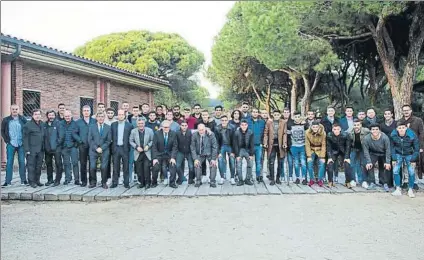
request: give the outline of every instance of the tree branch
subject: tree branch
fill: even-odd
[[[311,93],[313,93],[319,84],[320,79],[321,77],[321,73],[317,72],[316,77],[315,75],[315,79],[313,85],[311,89]]]
[[[348,36],[341,36],[333,34],[328,35],[324,35],[323,38],[327,38],[337,40],[351,40],[360,39],[366,37],[372,36],[372,33],[370,32],[366,32],[368,33],[363,33],[358,35]]]

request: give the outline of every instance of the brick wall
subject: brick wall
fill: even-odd
[[[119,102],[119,106],[121,106],[123,101],[127,101],[131,108],[135,105],[140,105],[143,103],[149,103],[149,90],[141,89],[137,87],[125,85],[119,83],[113,82],[107,82],[105,85],[105,94],[106,96],[105,100],[107,104],[105,105],[109,108],[111,100]]]

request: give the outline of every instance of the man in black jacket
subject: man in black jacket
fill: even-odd
[[[55,179],[56,183],[61,181],[63,169],[62,158],[62,150],[59,144],[59,122],[56,118],[56,114],[53,109],[46,113],[47,121],[43,124],[45,136],[44,134],[45,159],[47,170],[47,183],[44,185],[48,186],[54,183],[53,176],[53,159],[54,157],[56,173]]]
[[[189,171],[189,177],[188,184],[194,184],[194,176],[195,178],[194,170],[194,166],[190,148],[192,133],[188,128],[188,125],[186,121],[183,121],[180,126],[180,130],[176,133],[177,143],[176,165],[178,176],[177,184],[181,185],[183,181],[184,172],[185,160],[187,160]]]
[[[37,109],[32,111],[32,118],[29,122],[24,125],[23,132],[23,144],[26,156],[27,156],[27,161],[28,177],[29,185],[34,188],[38,186],[43,186],[40,181],[42,162],[43,164],[44,150],[44,129],[42,125],[41,116],[41,110]]]
[[[59,131],[59,141],[58,145],[62,148],[62,156],[65,175],[65,180],[64,185],[68,185],[71,181],[72,178],[71,173],[71,166],[75,179],[78,179],[79,173],[77,140],[81,140],[77,133],[78,129],[76,123],[72,118],[72,114],[70,110],[66,110],[64,114],[65,120],[60,122]],[[59,185],[61,179],[56,179],[54,185],[55,186]],[[81,186],[86,186],[88,183],[82,183]]]
[[[333,172],[336,171],[335,182],[337,182],[338,174],[337,170],[339,166],[338,163],[339,158],[343,159],[343,163],[346,179],[346,187],[350,188],[357,185],[353,181],[350,164],[350,156],[351,142],[349,134],[345,132],[341,132],[341,126],[337,124],[333,124],[332,128],[332,132],[328,133],[326,141],[327,143],[327,153],[328,159],[327,163],[328,179],[328,186],[330,187],[334,186],[333,181]]]
[[[167,179],[168,168],[171,174],[169,182],[169,186],[173,188],[177,188],[177,185],[175,184],[176,176],[176,162],[175,158],[176,156],[177,144],[176,133],[170,130],[170,121],[166,120],[162,124],[162,129],[156,132],[153,139],[152,154],[153,176],[152,185],[151,187],[153,188],[157,186],[157,178],[160,170],[161,172],[160,180],[164,180]]]
[[[57,121],[62,121],[66,120],[64,118],[64,113],[66,109],[65,106],[65,104],[61,103],[59,104],[58,105],[58,110],[56,118]]]
[[[79,150],[80,172],[81,178],[80,178],[74,174],[75,180],[75,185],[80,185],[80,179],[83,184],[87,184],[87,163],[90,169],[89,160],[89,144],[88,139],[89,127],[96,124],[96,120],[90,116],[91,112],[90,106],[86,105],[82,108],[83,119],[82,117],[76,121],[77,129],[77,133],[78,137],[77,142],[79,145]]]
[[[363,121],[363,127],[369,128],[371,131],[370,126],[374,124],[378,124],[380,123],[378,117],[377,119],[376,113],[374,108],[368,108],[366,113],[367,115],[365,119]]]
[[[130,147],[129,140],[130,134],[133,128],[131,124],[125,120],[125,111],[121,109],[122,110],[118,110],[118,121],[111,124],[111,128],[112,134],[112,147],[111,147],[113,158],[113,175],[111,188],[117,188],[118,182],[122,160],[123,170],[124,185],[129,187],[129,161]]]
[[[331,106],[330,105],[327,109],[327,116],[322,119],[321,122],[321,123],[324,127],[325,131],[327,135],[332,131],[333,124],[339,124],[340,119],[337,117],[335,117],[335,108]]]
[[[13,168],[15,153],[18,153],[19,173],[21,180],[21,185],[29,184],[27,182],[25,164],[25,153],[23,145],[23,128],[27,121],[22,115],[19,115],[19,107],[15,104],[11,106],[11,115],[3,118],[1,125],[1,135],[3,139],[6,144],[6,151],[7,157],[5,182],[1,187],[6,187],[11,184],[13,176]]]
[[[105,117],[104,113],[100,112],[96,114],[97,124],[90,124],[88,135],[89,150],[90,162],[90,179],[89,177],[90,184],[90,188],[95,187],[97,182],[97,161],[100,156],[101,160],[101,164],[100,168],[101,172],[101,181],[103,189],[107,189],[108,187],[106,183],[108,179],[107,176],[107,171],[110,149],[110,145],[112,142],[111,126],[104,123]],[[129,185],[124,184],[125,188],[129,188]]]
[[[221,124],[215,128],[215,136],[217,141],[218,149],[218,166],[220,173],[221,178],[219,183],[221,186],[226,178],[227,164],[227,155],[229,160],[230,174],[231,179],[230,180],[232,185],[236,184],[235,183],[235,158],[232,145],[233,137],[235,129],[229,123],[228,117],[225,115],[220,118]]]
[[[253,185],[252,178],[252,169],[254,150],[254,138],[253,133],[248,127],[248,122],[246,119],[242,119],[239,129],[235,131],[233,139],[233,149],[236,159],[237,171],[238,177],[238,181],[237,186],[241,186],[245,184],[248,185]],[[242,164],[244,158],[247,163],[247,172],[245,181],[243,183]]]

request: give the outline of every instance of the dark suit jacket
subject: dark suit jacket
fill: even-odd
[[[124,131],[123,136],[123,147],[125,152],[129,153],[130,149],[129,138],[131,131],[133,128],[130,122],[125,121]],[[112,153],[114,153],[117,146],[118,140],[118,126],[119,122],[115,122],[111,124],[112,138]]]
[[[34,153],[43,152],[44,150],[44,131],[43,122],[39,121],[41,122],[37,125],[34,120],[31,120],[25,124],[23,128],[23,144],[25,153],[30,152],[30,153]]]
[[[44,143],[45,151],[48,152],[52,152],[59,151],[61,150],[61,146],[59,145],[60,137],[60,121],[56,120],[54,120],[51,126],[46,122],[43,123],[44,133]],[[50,147],[50,151],[46,150]]]
[[[91,117],[90,116],[89,123],[89,124],[86,123],[83,118],[81,118],[76,121],[77,131],[78,138],[77,143],[82,144],[85,146],[83,147],[88,147],[89,145],[88,137],[90,125],[97,125],[96,123],[97,121]]]
[[[88,137],[88,141],[90,149],[90,152],[97,153],[96,149],[100,147],[103,151],[103,153],[108,150],[112,141],[111,126],[107,125],[108,124],[103,124],[103,135],[101,136],[98,128],[98,124],[91,124],[89,128]]]
[[[156,159],[169,158],[176,158],[177,150],[177,142],[176,133],[172,131],[171,130],[168,134],[168,143],[167,152],[165,152],[164,137],[163,130],[159,130],[154,134],[152,152],[152,160]]]

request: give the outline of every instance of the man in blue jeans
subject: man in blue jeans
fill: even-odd
[[[295,169],[296,180],[295,183],[300,185],[300,170],[302,170],[302,184],[307,185],[306,175],[307,171],[306,161],[305,142],[305,133],[308,127],[301,117],[300,111],[294,113],[293,121],[288,122],[287,127],[287,138],[289,145],[291,154],[293,157],[293,162]]]
[[[308,185],[311,186],[315,184],[314,179],[315,179],[314,174],[314,163],[317,159],[318,163],[318,184],[321,188],[323,185],[323,180],[325,173],[325,166],[326,144],[326,134],[323,126],[317,121],[312,121],[310,128],[306,131],[305,138],[305,145],[309,175],[310,179]]]
[[[263,182],[263,176],[261,176],[262,152],[263,151],[262,146],[262,142],[264,134],[265,125],[265,121],[263,119],[259,118],[259,110],[256,108],[252,108],[251,117],[248,122],[249,124],[248,128],[253,132],[254,144],[255,167],[256,169],[256,180],[259,184],[259,182]]]
[[[234,154],[232,150],[232,143],[233,139],[234,129],[229,123],[228,116],[224,115],[220,117],[221,124],[215,128],[215,136],[217,140],[218,150],[218,166],[220,173],[221,178],[218,184],[222,185],[226,179],[227,161],[227,155],[228,157],[231,177],[230,181],[232,185],[235,185],[235,158]]]
[[[352,184],[356,184],[355,179],[360,185],[363,181],[363,165],[365,165],[365,159],[362,144],[364,137],[370,133],[369,129],[362,127],[362,121],[358,119],[355,119],[354,122],[353,130],[350,132],[351,146],[350,158],[352,171]]]
[[[408,195],[410,198],[414,198],[413,188],[415,180],[415,163],[419,157],[420,144],[418,138],[412,130],[407,128],[405,121],[401,121],[397,123],[396,130],[392,131],[390,141],[391,139],[392,164],[394,168],[393,170],[396,189],[391,195],[398,196],[402,195],[401,189],[400,176],[401,169],[403,164],[405,164],[408,171],[409,178],[408,181]]]
[[[27,121],[22,115],[19,115],[19,106],[15,104],[11,106],[11,115],[6,117],[2,120],[1,127],[1,135],[6,145],[7,162],[6,165],[6,175],[5,182],[1,187],[6,187],[10,185],[13,177],[13,168],[15,153],[18,153],[19,174],[21,181],[21,185],[27,185],[28,183],[26,178],[25,165],[25,154],[23,146],[23,127]]]

